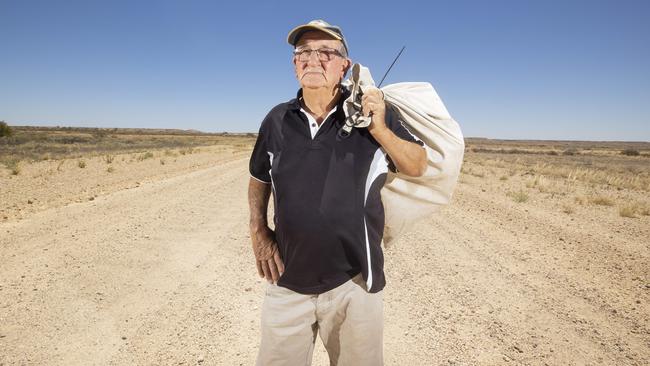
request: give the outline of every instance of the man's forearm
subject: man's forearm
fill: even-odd
[[[278,247],[275,241],[273,232],[268,226],[267,217],[268,203],[271,191],[271,185],[250,178],[248,195],[249,199],[251,240],[257,269],[259,276],[265,278],[271,283],[277,283],[284,270],[284,265],[278,251]]]
[[[263,228],[268,227],[267,215],[268,209],[268,204],[271,191],[271,185],[259,181],[250,177],[248,193],[248,197],[250,216],[250,228],[252,233],[255,233]]]
[[[383,128],[378,130],[372,131],[373,136],[385,150],[391,158],[399,172],[411,176],[417,177],[423,175],[426,168],[426,152],[424,148],[418,144],[401,139],[388,128]]]

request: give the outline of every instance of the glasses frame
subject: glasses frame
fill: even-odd
[[[343,54],[338,50],[331,48],[322,48],[318,49],[297,49],[292,52],[297,61],[302,62],[307,62],[311,59],[311,55],[315,52],[318,60],[321,62],[327,62],[332,61],[333,56],[343,57]],[[301,57],[305,57],[306,53],[307,55],[305,60],[301,60]]]

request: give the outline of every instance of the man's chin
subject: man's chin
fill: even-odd
[[[304,89],[319,89],[326,88],[326,85],[324,84],[303,83],[302,83],[301,86]]]
[[[327,84],[323,78],[314,80],[313,78],[303,78],[300,83],[303,88],[314,89],[323,88],[327,87]]]

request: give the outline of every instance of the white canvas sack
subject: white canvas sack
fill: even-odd
[[[428,217],[440,207],[449,203],[458,179],[464,151],[464,141],[459,125],[450,115],[432,85],[426,82],[404,82],[384,86],[381,90],[384,94],[385,101],[397,111],[403,124],[415,137],[423,142],[427,155],[427,169],[421,177],[410,177],[400,173],[388,172],[387,181],[381,192],[385,213],[384,245],[389,246],[408,228],[419,220]],[[351,76],[343,85],[351,90],[352,94],[344,103],[344,109],[348,122],[347,127],[367,127],[371,122],[360,114],[360,106],[356,94],[375,84],[368,69],[359,64],[354,64]]]

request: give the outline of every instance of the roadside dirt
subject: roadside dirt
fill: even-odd
[[[158,158],[120,167],[109,174],[102,165],[92,177],[77,169],[57,177],[56,164],[46,168],[26,167],[21,176],[0,175],[3,220],[0,216],[0,365],[253,365],[258,344],[260,310],[265,284],[257,277],[249,242],[246,198],[248,151],[212,151],[208,149],[161,166]],[[387,365],[650,365],[650,217],[622,218],[609,208],[584,208],[571,215],[560,212],[558,201],[534,195],[527,203],[516,203],[504,193],[504,183],[495,178],[464,176],[451,206],[419,224],[386,252],[385,327],[385,357]],[[313,365],[328,365],[327,356],[318,340]],[[73,167],[77,160],[64,163]]]

